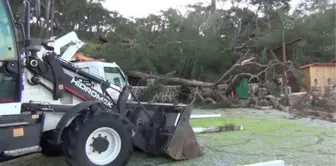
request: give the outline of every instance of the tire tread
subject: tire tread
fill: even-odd
[[[121,122],[124,127],[125,131],[129,132],[130,135],[132,135],[132,131],[131,127],[122,115],[116,113],[111,110],[107,111],[102,111],[106,109],[106,108],[101,106],[100,104],[95,104],[97,105],[93,105],[87,110],[83,110],[79,116],[73,120],[73,122],[69,125],[69,129],[64,140],[64,146],[63,150],[65,154],[66,158],[66,163],[71,166],[77,166],[76,163],[75,155],[76,149],[76,143],[78,142],[77,138],[78,132],[82,126],[84,126],[89,119],[93,119],[94,117],[98,115],[107,116],[111,118],[111,121],[115,120]],[[126,164],[130,158],[131,155],[133,151],[132,145],[128,150],[127,159],[124,161],[122,166]]]

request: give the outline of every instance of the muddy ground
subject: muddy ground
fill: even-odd
[[[332,166],[336,165],[336,124],[330,122],[308,118],[295,119],[288,113],[272,110],[237,109],[229,109],[207,110],[195,109],[193,113],[221,113],[224,117],[205,120],[194,120],[191,122],[193,126],[198,127],[220,125],[231,123],[238,125],[243,125],[244,130],[240,131],[205,134],[198,134],[197,136],[204,154],[200,157],[192,160],[180,162],[173,162],[164,158],[154,157],[144,154],[138,153],[134,153],[127,166],[152,166],[156,165],[165,166],[190,166],[205,165],[209,166],[230,165],[241,165],[278,159],[284,160],[286,165],[301,166],[311,166],[315,165]],[[38,154],[34,154],[8,162],[0,164],[0,166],[66,166],[63,158],[46,158]]]

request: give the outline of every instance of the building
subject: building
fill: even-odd
[[[332,86],[336,85],[336,64],[334,60],[328,63],[315,63],[304,65],[300,67],[300,70],[304,73],[305,77],[304,83],[309,86],[309,90],[316,89],[320,91],[322,96],[323,95],[325,94],[325,91],[329,91]],[[301,91],[305,91],[304,88],[301,88]]]

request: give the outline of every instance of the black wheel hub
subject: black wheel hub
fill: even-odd
[[[94,139],[94,140],[92,144],[91,145],[93,148],[95,152],[96,150],[99,154],[106,151],[109,145],[109,143],[107,139],[106,140],[106,136],[104,137],[103,138],[100,134],[98,137],[92,139]]]

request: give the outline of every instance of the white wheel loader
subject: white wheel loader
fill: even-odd
[[[132,94],[130,86],[126,84],[122,89],[114,88],[109,81],[85,71],[64,59],[54,52],[54,48],[48,44],[48,41],[30,37],[31,4],[35,4],[36,15],[39,15],[40,0],[21,0],[21,7],[25,10],[24,19],[14,18],[8,0],[0,0],[0,31],[1,35],[0,76],[0,157],[5,158],[19,156],[41,151],[45,155],[65,155],[69,165],[78,166],[125,166],[134,148],[153,155],[164,155],[176,160],[189,159],[200,155],[200,148],[189,122],[191,111],[191,105],[154,103],[139,102],[136,97]],[[20,56],[18,45],[18,32],[23,36],[24,53]],[[112,89],[119,92],[118,98],[113,99],[107,89]],[[41,48],[51,51],[39,55]],[[135,101],[127,101],[130,94]]]
[[[80,40],[77,35],[76,32],[72,31],[63,36],[59,38],[53,37],[49,40],[46,47],[53,47],[52,51],[42,47],[38,53],[38,57],[42,59],[43,55],[50,53],[54,53],[61,56],[59,58],[72,63],[75,66],[87,72],[103,79],[108,80],[111,84],[112,89],[108,89],[108,92],[115,101],[118,99],[120,92],[125,85],[129,85],[126,76],[119,66],[114,62],[106,62],[101,59],[96,59],[90,58],[81,54],[77,52],[85,43]],[[93,87],[98,90],[100,89],[100,85],[87,80],[83,83]],[[61,48],[63,48],[66,47],[65,51],[61,51]],[[69,75],[74,75],[70,72],[68,72]],[[131,99],[131,94],[128,98]]]

